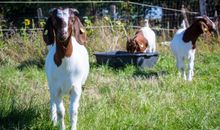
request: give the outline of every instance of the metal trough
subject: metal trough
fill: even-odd
[[[110,52],[99,52],[95,53],[97,63],[101,65],[106,64],[110,66],[115,68],[127,66],[125,65],[134,65],[138,67],[145,68],[149,68],[153,67],[156,63],[158,59],[159,54],[158,52],[152,53],[131,53],[124,51],[114,51]]]

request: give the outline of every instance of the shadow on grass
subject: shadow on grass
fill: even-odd
[[[26,69],[24,68],[32,67],[36,66],[37,68],[42,69],[44,68],[45,60],[42,58],[38,59],[31,59],[21,62],[19,66],[18,65],[17,69],[22,70]]]
[[[0,130],[16,130],[41,129],[41,130],[48,129],[52,129],[54,128],[52,123],[48,115],[49,111],[49,109],[45,109],[44,104],[42,107],[42,105],[40,106],[33,106],[25,108],[18,108],[11,106],[10,105],[10,109],[5,111],[6,110],[0,110]]]
[[[29,109],[20,110],[14,109],[9,112],[6,116],[0,115],[0,123],[1,121],[0,129],[12,130],[13,129],[28,129],[28,125],[29,127],[30,125],[32,121],[32,120],[38,116],[38,112],[34,109],[33,108],[29,108]]]
[[[125,70],[126,72],[127,67],[132,66],[131,68],[134,68],[135,70],[133,74],[132,73],[133,77],[138,77],[147,78],[145,79],[154,77],[158,78],[160,76],[164,76],[169,74],[171,73],[165,70],[160,70],[158,71],[157,69],[147,68],[143,68],[145,69],[135,66],[129,65],[121,67],[113,67],[105,64],[101,65],[95,62],[91,62],[90,65],[91,68],[105,67],[112,70],[113,71],[117,72],[123,70],[121,71]]]
[[[90,62],[89,65],[90,63],[90,68],[95,68],[103,66],[103,65],[98,64],[95,62]]]
[[[169,72],[167,71],[162,70],[160,71],[152,70],[146,71],[139,69],[138,69],[133,73],[133,77],[143,77],[147,79],[150,78],[154,77],[158,78],[160,76],[164,76],[169,74]]]
[[[125,69],[127,66],[117,67],[113,67],[107,64],[99,64],[95,62],[90,62],[90,66],[91,70],[93,68],[102,68],[110,70],[116,72],[118,72]]]

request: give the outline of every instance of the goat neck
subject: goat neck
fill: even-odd
[[[56,39],[56,52],[54,56],[54,60],[56,64],[58,67],[60,66],[62,62],[62,58],[66,57],[70,57],[72,53],[73,48],[72,47],[72,42],[71,33],[70,35],[66,41],[58,41],[60,40]]]
[[[190,26],[190,27],[186,29],[183,35],[183,39],[182,40],[186,43],[188,43],[190,40],[192,43],[192,49],[195,49],[196,47],[196,41],[198,38],[203,32],[203,31],[200,26],[199,23],[200,22],[195,22],[195,23]]]

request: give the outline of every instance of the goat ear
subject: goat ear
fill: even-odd
[[[202,33],[207,33],[208,31],[208,27],[204,22],[200,22],[202,31],[204,32]]]
[[[54,13],[56,9],[57,8],[53,8],[49,10],[49,15],[50,15],[47,20],[46,23],[46,24],[43,31],[43,38],[46,44],[49,45],[53,44],[55,39],[54,30],[53,25],[52,21],[53,22],[52,18]]]
[[[46,44],[49,45],[53,44],[54,43],[54,39],[55,35],[54,37],[54,31],[52,23],[52,17],[51,16],[47,19],[46,24],[43,31],[43,38]]]
[[[78,10],[74,8],[70,8],[70,10],[69,8],[70,14],[74,21],[74,29],[75,37],[78,43],[81,44],[85,44],[87,42],[87,38],[85,30],[83,27],[83,26],[79,18],[78,17],[79,12]]]
[[[83,45],[87,42],[87,38],[85,30],[83,27],[83,26],[80,20],[77,16],[74,16],[74,25],[75,37],[77,41],[79,44],[83,44]]]

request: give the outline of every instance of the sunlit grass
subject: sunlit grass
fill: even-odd
[[[220,45],[218,40],[210,45],[204,44],[202,40],[199,41],[195,64],[195,76],[192,82],[188,82],[181,79],[175,66],[175,61],[168,46],[163,46],[158,43],[158,48],[160,55],[157,63],[153,68],[147,69],[139,69],[133,66],[129,66],[120,69],[116,69],[106,66],[101,66],[96,64],[93,52],[102,50],[96,49],[100,43],[94,42],[100,40],[96,33],[97,40],[92,40],[87,47],[90,52],[90,62],[91,66],[90,73],[82,94],[79,111],[78,129],[85,130],[115,130],[122,129],[135,130],[158,129],[220,129],[220,68]],[[24,41],[20,38],[16,36],[20,44],[16,44],[13,39],[1,42],[0,55],[0,129],[42,129],[40,130],[56,129],[52,124],[50,120],[49,103],[49,96],[44,67],[44,58],[46,53],[46,49],[41,39],[33,42],[34,44],[27,44],[22,42],[31,42],[29,41]],[[65,97],[66,115],[65,121],[69,130],[70,127],[68,116],[68,97]],[[112,46],[108,44],[104,46]]]

